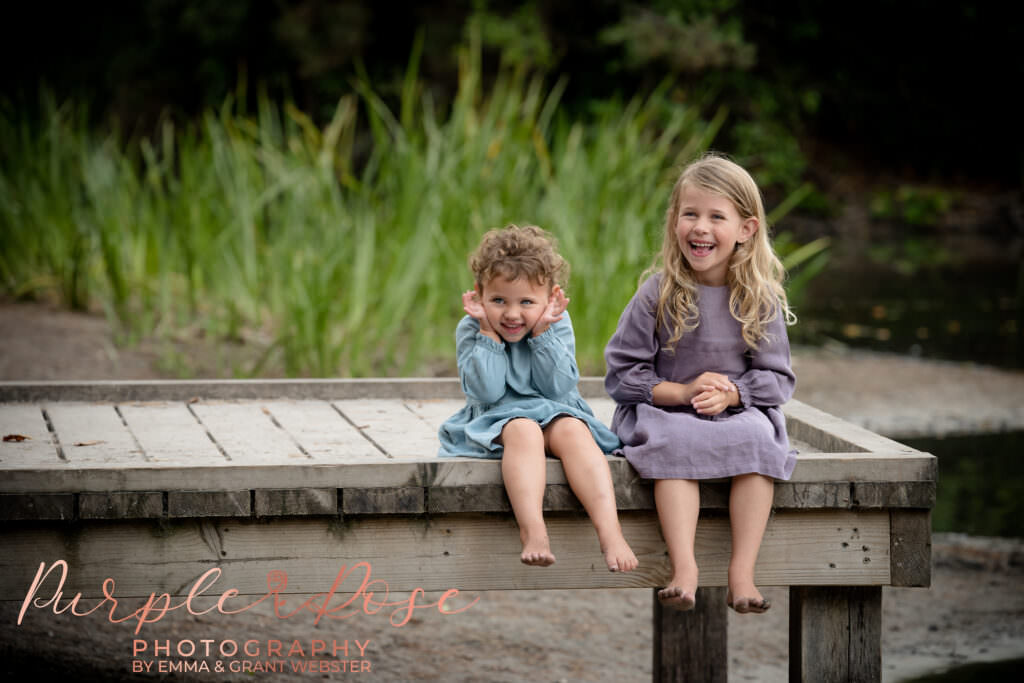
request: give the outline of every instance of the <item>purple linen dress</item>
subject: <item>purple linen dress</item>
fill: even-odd
[[[779,480],[789,479],[796,462],[795,451],[791,451],[780,406],[791,398],[795,386],[785,325],[780,314],[768,325],[769,338],[760,342],[757,350],[748,349],[741,335],[741,325],[729,314],[729,288],[698,285],[699,326],[678,340],[674,355],[662,349],[670,336],[666,329],[655,329],[659,274],[645,280],[623,312],[616,331],[605,349],[607,393],[618,403],[611,426],[625,444],[616,454],[624,455],[643,479],[716,479],[755,472]],[[652,404],[652,387],[665,380],[687,384],[705,371],[724,373],[738,388],[742,405],[713,416],[700,416],[691,406],[661,407]]]

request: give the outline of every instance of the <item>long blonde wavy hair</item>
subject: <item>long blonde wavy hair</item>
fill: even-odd
[[[790,309],[783,285],[785,274],[784,267],[772,248],[761,194],[754,180],[745,169],[721,155],[709,153],[686,167],[675,183],[666,215],[663,245],[660,253],[647,273],[662,272],[657,310],[657,324],[672,330],[665,348],[672,353],[679,339],[699,325],[697,278],[681,251],[675,230],[679,215],[682,191],[686,186],[730,199],[742,219],[757,218],[758,228],[752,237],[736,246],[730,260],[726,281],[730,290],[729,305],[731,315],[742,325],[742,337],[750,349],[756,349],[759,342],[767,338],[767,325],[778,315],[782,315],[788,325],[795,323],[797,319]]]

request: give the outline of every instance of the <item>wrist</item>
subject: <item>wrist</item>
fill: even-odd
[[[497,333],[483,320],[478,320],[480,325],[479,332],[482,335],[498,343],[503,343],[503,341]]]

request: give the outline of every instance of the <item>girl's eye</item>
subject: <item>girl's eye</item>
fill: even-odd
[[[504,302],[503,298],[499,297],[494,297],[491,299],[492,303],[499,304],[503,303]]]

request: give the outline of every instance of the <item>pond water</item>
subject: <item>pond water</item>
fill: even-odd
[[[901,270],[898,262],[878,263],[868,260],[854,266],[838,264],[831,265],[811,282],[797,304],[800,321],[793,330],[793,337],[805,344],[833,340],[853,347],[907,354],[923,357],[967,361],[1007,368],[1024,368],[1024,348],[1021,343],[1021,328],[1024,323],[1024,295],[1018,282],[1024,271],[1017,263],[1003,262],[953,266],[948,265]]]
[[[949,671],[908,680],[904,683],[973,683],[979,681],[1009,681],[1020,675],[1020,671],[1024,664],[1024,659],[1016,659],[996,662],[977,663],[955,668]]]
[[[937,456],[939,469],[936,506],[933,510],[933,532],[958,532],[985,536],[1024,537],[1024,432],[1006,432],[997,434],[959,436],[955,437],[905,439],[901,441],[914,448]]]
[[[956,257],[963,249],[918,235],[898,241],[875,238],[834,242],[832,260],[795,302],[800,321],[793,331],[793,338],[804,343],[839,342],[847,346],[930,358],[979,363],[1012,370],[1024,369],[1024,345],[1021,341],[1024,318],[1024,266],[1014,254],[1020,249],[1005,244],[1002,256],[997,242],[980,234],[975,241],[984,258]],[[905,439],[906,444],[939,457],[937,501],[933,514],[933,529],[983,535],[1024,537],[1024,431],[989,435],[970,435],[939,439]]]

